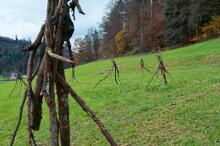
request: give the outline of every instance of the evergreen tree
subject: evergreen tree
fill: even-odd
[[[190,0],[174,0],[176,1],[170,0],[166,0],[165,3],[165,15],[166,19],[165,26],[165,33],[167,40],[168,45],[172,45],[181,44],[187,43],[189,39],[189,25],[188,27],[189,19],[189,8]]]
[[[191,0],[190,3],[190,12],[189,21],[190,31],[192,36],[198,36],[201,31],[201,29],[200,28],[206,23],[210,21],[211,17],[212,16],[216,16],[220,15],[220,1],[218,0],[206,1],[208,0]]]

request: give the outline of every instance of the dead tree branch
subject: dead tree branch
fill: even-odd
[[[40,56],[38,64],[37,64],[32,76],[33,77],[35,77],[38,73],[43,60],[44,55],[45,51],[45,45],[44,42],[40,52]],[[33,81],[33,78],[32,79]]]
[[[105,127],[101,120],[97,118],[95,114],[77,94],[71,89],[69,85],[66,81],[64,69],[64,63],[70,63],[74,69],[75,63],[71,50],[71,45],[69,40],[73,33],[74,29],[74,25],[69,14],[70,8],[67,0],[48,0],[46,21],[33,44],[22,50],[23,51],[30,51],[28,63],[27,68],[27,85],[24,98],[28,98],[27,103],[27,113],[28,141],[30,146],[35,145],[36,144],[32,130],[39,130],[41,122],[42,116],[42,98],[44,98],[48,106],[49,111],[50,125],[50,136],[51,134],[50,143],[53,146],[57,146],[60,144],[63,146],[70,146],[70,135],[69,112],[68,94],[69,92],[81,107],[93,120],[98,126],[103,134],[112,146],[116,146],[117,145],[108,131]],[[23,110],[25,99],[23,99],[21,106],[20,111],[19,117],[11,141],[12,146],[21,121],[21,117]],[[38,64],[33,73],[33,64],[35,59],[35,55],[37,50],[42,43],[43,47],[41,50],[40,57]],[[112,60],[113,68],[112,72],[115,71],[115,81],[118,85],[119,75],[119,70],[117,64]],[[63,57],[63,49],[64,41],[67,41],[70,59]],[[71,2],[74,4],[72,9],[77,8],[81,14],[84,14],[79,4],[79,0],[72,0]],[[34,92],[32,88],[33,80],[37,74],[36,84]],[[55,93],[55,85],[57,90]],[[21,78],[21,82],[26,83],[22,80]],[[73,71],[73,77],[75,77]],[[55,104],[58,103],[58,106]],[[56,103],[56,99],[58,100]]]
[[[17,133],[21,123],[23,112],[23,110],[27,96],[27,87],[23,96],[19,111],[18,119],[14,130],[13,133],[12,138],[11,138],[9,146],[13,146]]]
[[[53,52],[51,48],[48,48],[48,55],[53,58],[58,60],[61,61],[71,64],[75,64],[75,62],[66,58],[61,56],[54,53]]]
[[[11,96],[15,90],[17,86],[18,82],[17,78],[16,81],[14,85],[12,90],[9,95],[9,98],[11,98]]]
[[[112,146],[117,146],[117,144],[114,140],[112,136],[108,131],[104,124],[103,123],[90,108],[88,105],[86,105],[85,101],[78,95],[77,94],[71,87],[62,77],[61,75],[57,73],[56,76],[57,78],[56,82],[57,82],[62,85],[62,86],[75,100],[80,106],[83,110],[83,111],[87,113],[87,114],[97,125],[101,131],[102,133],[108,141]]]
[[[144,70],[150,73],[153,73],[147,68],[146,67],[143,59],[142,57],[140,62],[141,70],[144,71]]]
[[[31,121],[31,106],[33,103],[33,98],[34,94],[33,96],[32,83],[32,73],[33,63],[36,52],[36,50],[32,50],[34,51],[31,51],[28,62],[27,75],[27,95],[28,99],[27,104],[28,108],[27,109],[28,127],[28,135],[29,145],[32,146],[33,144],[32,138]]]
[[[75,61],[74,57],[73,56],[73,52],[72,52],[70,40],[68,40],[67,43],[68,50],[70,59],[73,61]],[[72,70],[72,79],[76,81],[77,82],[78,82],[75,76],[75,72],[74,67],[75,69],[75,63],[73,64],[71,64]]]
[[[164,84],[167,85],[168,83],[167,78],[167,74],[170,75],[166,68],[164,64],[164,62],[162,58],[159,49],[156,55],[157,61],[158,61],[158,65],[157,69],[150,80],[149,81],[146,87],[146,90],[156,75],[161,75],[163,79]]]
[[[113,65],[114,70],[115,74],[114,72],[115,80],[115,81],[117,85],[119,80],[120,82],[120,74],[119,69],[115,61],[115,60],[112,59],[111,61]]]
[[[112,68],[107,70],[110,72],[107,74],[106,73],[106,77],[105,75],[103,79],[102,79],[93,86],[93,90],[94,89],[106,79],[111,75],[114,70],[114,79],[116,84],[118,84],[120,81],[120,74],[118,66],[116,62],[114,62],[116,61],[112,59],[111,61],[112,63]]]
[[[110,76],[112,72],[113,71],[110,72],[102,79],[98,82],[97,82],[93,88],[94,89],[102,82],[107,78],[109,77],[107,76]]]
[[[40,46],[43,36],[44,36],[45,24],[43,24],[38,35],[35,40],[34,43],[33,43],[27,47],[23,49],[20,50],[22,51],[31,51],[36,49]]]

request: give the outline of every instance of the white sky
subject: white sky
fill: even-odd
[[[0,36],[5,36],[13,38],[17,35],[19,39],[20,38],[29,38],[33,40],[36,35],[45,19],[46,11],[46,6],[47,0],[0,0]],[[80,0],[80,3],[86,15],[76,15],[75,27],[76,29],[73,37],[82,36],[84,36],[89,28],[92,27],[97,26],[98,23],[101,22],[103,16],[105,11],[106,6],[109,0]]]

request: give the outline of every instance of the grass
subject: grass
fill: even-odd
[[[216,39],[194,45],[169,51],[163,52],[162,55],[169,71],[171,75],[168,86],[161,85],[161,78],[156,78],[146,91],[145,88],[152,75],[148,73],[144,74],[141,71],[139,66],[141,57],[143,57],[146,64],[152,71],[156,69],[156,59],[154,55],[140,55],[118,58],[116,60],[120,68],[122,85],[115,85],[113,75],[105,81],[93,91],[92,86],[104,76],[99,74],[112,66],[110,60],[104,60],[80,66],[76,68],[76,73],[79,83],[71,83],[74,89],[85,99],[88,104],[105,123],[114,137],[120,145],[179,145],[186,145],[195,146],[193,145],[207,146],[220,145],[220,70],[220,39]],[[79,107],[72,98],[70,98],[71,124],[71,138],[72,144],[81,146],[92,145],[104,146],[108,144],[96,126]],[[9,99],[8,95],[12,89],[14,82],[0,82],[1,95],[0,96],[0,145],[7,145],[16,121],[20,102],[21,102],[21,96],[17,97],[16,95],[18,91],[13,93],[13,97]],[[48,145],[49,137],[48,113],[47,108],[44,103],[41,131],[35,132],[36,139],[39,145]],[[24,113],[21,127],[16,140],[16,145],[20,146],[27,145],[26,127],[25,125],[26,121]],[[67,69],[66,73],[69,81],[71,75],[71,71]]]

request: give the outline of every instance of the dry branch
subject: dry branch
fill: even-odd
[[[62,86],[56,83],[57,94],[58,100],[58,108],[59,126],[60,138],[60,142],[62,146],[69,146],[70,144],[70,132],[69,115],[68,96],[68,92],[65,91]],[[55,40],[56,40],[54,52],[60,56],[63,56],[63,45],[65,39],[69,40],[72,35],[74,30],[72,26],[69,24],[73,25],[73,24],[69,15],[69,11],[66,4],[68,2],[65,0],[63,0],[62,7],[62,9],[60,9],[60,13],[59,20],[57,28]],[[75,66],[74,61],[63,57],[63,60],[58,58],[53,63],[53,69],[54,71],[52,77],[55,77],[55,73],[58,72],[62,75],[63,79],[64,77],[65,79],[64,66],[63,62],[68,62],[72,65]]]
[[[50,123],[51,139],[51,145],[54,146],[58,146],[58,122],[56,109],[55,102],[55,96],[54,98],[52,94],[52,96],[47,93],[47,91],[42,91],[44,97],[49,109]]]
[[[74,30],[74,26],[69,14],[70,8],[68,7],[67,0],[48,0],[47,11],[47,15],[45,23],[42,27],[41,30],[33,44],[22,50],[25,51],[31,51],[29,57],[27,69],[27,87],[25,93],[26,93],[24,98],[28,97],[27,107],[28,131],[28,140],[30,146],[36,145],[32,131],[33,130],[39,130],[41,122],[42,114],[42,98],[44,97],[49,109],[50,125],[50,132],[51,137],[50,142],[52,146],[58,146],[60,142],[62,146],[70,146],[70,137],[69,114],[68,92],[69,92],[82,108],[93,120],[99,127],[101,131],[111,145],[115,146],[117,145],[110,134],[101,121],[79,96],[74,92],[67,83],[65,78],[64,67],[64,62],[71,64],[73,69],[75,66],[73,55],[72,57],[71,46],[69,40],[72,35]],[[13,135],[11,142],[13,146],[13,144],[16,134],[20,124],[21,119],[20,115],[22,114],[24,105],[25,99],[23,99],[21,107],[18,121],[15,129]],[[33,73],[33,64],[35,57],[37,49],[43,43],[43,48],[41,49],[40,58],[38,64]],[[70,59],[63,57],[63,47],[64,41],[67,41]],[[115,80],[118,84],[119,70],[117,65],[114,60],[112,61],[115,72]],[[72,3],[75,2],[74,11],[76,6],[80,13],[84,14],[79,4],[78,0],[73,0]],[[37,74],[36,86],[33,92],[32,86],[32,82]],[[55,83],[56,84],[58,104],[56,107]],[[58,107],[58,115],[57,113],[57,106]],[[59,123],[58,120],[58,116],[59,114]],[[60,135],[60,140],[59,137],[59,133]],[[74,78],[74,71],[73,76]],[[23,80],[20,81],[24,82]]]
[[[27,47],[23,49],[20,50],[22,51],[31,51],[36,49],[40,46],[43,36],[44,36],[45,24],[43,24],[38,35],[35,40],[34,43],[33,43]]]
[[[68,39],[67,44],[68,50],[70,59],[73,61],[75,61],[71,47],[70,39],[69,41]],[[78,82],[75,76],[75,72],[74,67],[75,69],[75,64],[73,64],[71,65],[72,69],[72,79],[76,81],[77,82]]]
[[[45,45],[44,42],[40,52],[40,56],[38,64],[37,64],[32,76],[33,77],[35,77],[38,73],[43,60],[44,55],[45,51]],[[33,78],[32,79],[33,81]]]
[[[102,82],[107,78],[108,78],[109,75],[111,75],[112,71],[110,72],[102,79],[93,86],[93,90],[94,89]]]
[[[56,8],[54,13],[52,17],[52,21],[56,20],[58,17],[60,13],[59,13],[62,7],[62,0],[59,0]]]
[[[23,112],[24,106],[26,101],[27,95],[27,91],[28,93],[27,87],[26,88],[24,94],[22,98],[22,100],[19,111],[18,117],[15,128],[12,135],[10,142],[10,144],[8,145],[13,146],[15,139],[21,123]],[[26,84],[21,77],[19,78],[24,85],[26,86],[28,85]],[[32,78],[32,79],[37,75],[35,75],[33,73]],[[33,133],[32,135],[32,139],[35,139],[33,137]],[[34,142],[35,145],[35,141],[33,140]]]
[[[164,62],[159,52],[158,53],[156,56],[158,61],[159,66],[158,64],[158,73],[160,73],[163,78],[164,84],[167,85],[168,84],[167,77],[167,73],[169,76],[169,73],[166,68],[164,64]]]
[[[15,128],[13,132],[12,138],[11,138],[9,146],[13,146],[17,133],[21,123],[23,112],[23,110],[27,96],[27,87],[23,96],[19,111],[19,113],[17,121]]]
[[[56,60],[52,60],[49,55],[51,54],[53,55],[54,48],[55,44],[55,39],[53,34],[55,34],[53,31],[55,26],[52,25],[52,17],[56,7],[54,4],[55,4],[55,1],[49,0],[48,1],[47,14],[47,18],[45,30],[45,43],[46,47],[45,62],[44,74],[43,87],[42,92],[51,100],[50,103],[49,109],[50,129],[50,136],[51,136],[50,140],[50,144],[53,146],[57,146],[59,143],[58,134],[59,132],[58,128],[58,124],[56,108],[55,96],[54,85],[54,81],[50,79],[50,76],[54,76],[54,61]],[[63,4],[65,0],[61,0],[61,4]],[[53,51],[52,49],[53,47]]]
[[[107,74],[106,73],[106,77],[105,75],[103,79],[102,79],[93,86],[93,90],[94,89],[106,79],[111,75],[114,70],[114,79],[116,84],[118,84],[120,81],[120,74],[118,66],[116,62],[114,62],[116,61],[112,59],[111,61],[112,63],[112,67],[113,68],[106,70],[110,72]]]
[[[62,146],[66,146],[70,145],[70,130],[69,113],[69,106],[68,97],[68,93],[63,87],[61,84],[56,82],[56,86],[58,99],[58,110],[60,126],[59,125],[60,134],[60,138],[61,144]],[[66,81],[65,76],[63,64],[64,63],[59,61],[58,64],[59,67],[58,70],[57,70],[64,80]]]
[[[65,80],[66,79],[63,79],[61,75],[57,73],[56,76],[56,80],[57,78],[56,82],[57,82],[62,85],[62,86],[75,100],[80,106],[83,110],[83,111],[87,113],[87,114],[97,125],[101,131],[102,133],[108,141],[112,146],[117,146],[117,144],[114,140],[112,136],[108,131],[104,124],[103,123],[90,108],[80,96],[78,95],[77,94]]]
[[[116,85],[117,84],[119,83],[117,82],[121,80],[119,79],[120,77],[119,69],[115,61],[115,60],[112,59],[111,62],[112,62],[115,74],[114,73]]]
[[[28,105],[27,111],[28,127],[27,126],[28,131],[29,145],[32,146],[33,144],[32,138],[32,134],[31,125],[32,125],[31,120],[31,106],[33,103],[33,98],[34,94],[33,96],[32,83],[32,71],[34,59],[36,52],[36,50],[35,50],[31,51],[31,52],[29,56],[28,64],[27,73],[27,98],[28,96],[27,107]]]
[[[144,71],[144,70],[148,72],[153,73],[147,68],[146,68],[143,58],[141,58],[140,66],[141,66],[142,71]]]
[[[9,98],[11,98],[11,96],[15,90],[17,86],[18,82],[16,78],[16,81],[12,89],[12,90],[9,95]]]
[[[33,96],[33,102],[31,108],[31,121],[32,119],[31,124],[32,122],[31,128],[36,131],[39,130],[41,122],[42,116],[42,98],[43,98],[41,94],[42,89],[43,87],[44,73],[45,63],[46,65],[45,57],[43,57],[42,61],[40,62],[42,62],[39,69],[38,74],[37,72],[36,86],[34,90],[34,95],[36,96]]]
[[[58,60],[61,61],[71,64],[75,64],[75,62],[66,58],[61,56],[54,53],[53,52],[51,49],[52,48],[48,48],[48,55],[53,58]]]
[[[147,85],[146,88],[146,90],[156,75],[161,75],[163,79],[165,85],[169,84],[168,83],[167,78],[167,74],[170,75],[166,68],[164,64],[164,62],[162,58],[159,49],[156,55],[157,61],[158,61],[158,65],[157,69],[150,80],[149,80]]]
[[[75,8],[77,8],[79,13],[85,15],[85,14],[82,9],[79,3],[79,0],[71,0],[70,7],[72,10],[73,15],[72,13],[72,15],[75,21]]]

